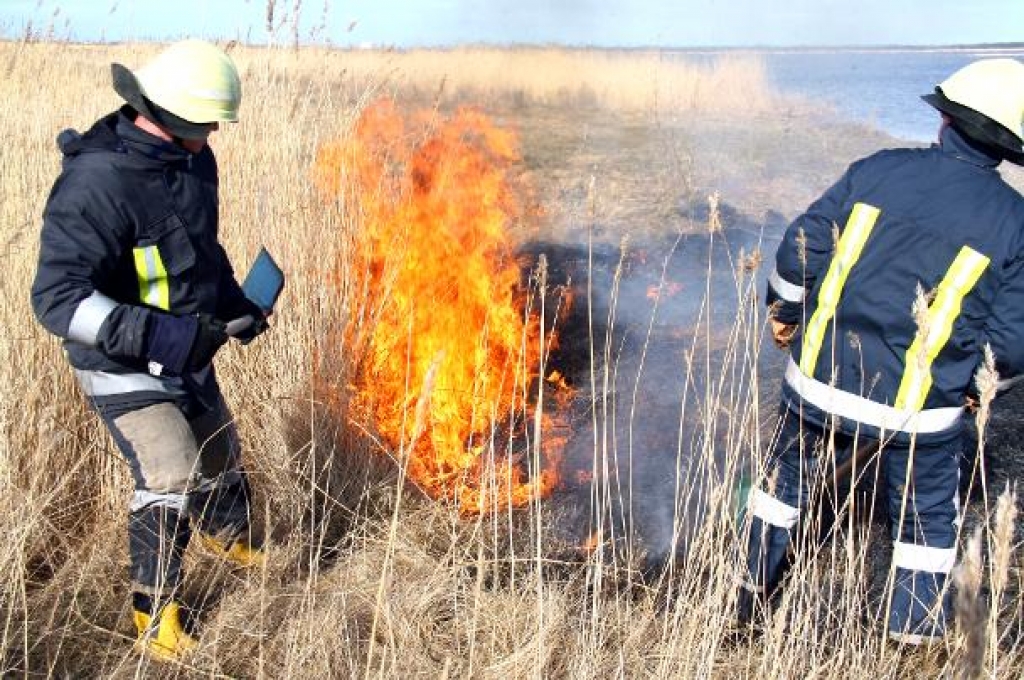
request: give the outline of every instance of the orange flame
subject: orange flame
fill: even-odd
[[[673,297],[682,290],[682,284],[674,281],[667,280],[659,284],[653,284],[648,287],[646,293],[647,298],[653,300],[657,300],[661,297]]]
[[[365,109],[350,138],[322,146],[317,152],[313,179],[324,195],[356,210],[362,222],[356,244],[355,289],[366,295],[360,322],[350,320],[345,344],[361,358],[352,405],[371,417],[386,443],[408,459],[408,477],[431,496],[455,501],[464,513],[521,505],[548,494],[558,482],[556,464],[565,436],[545,433],[553,430],[550,413],[537,409],[543,348],[553,347],[555,338],[542,328],[538,315],[524,312],[529,300],[508,234],[531,217],[528,186],[523,182],[515,135],[493,125],[481,112],[462,108],[447,119],[433,111],[405,117],[389,99]]]
[[[546,381],[560,388],[567,390],[571,389],[564,376],[557,370],[554,370],[547,376]]]

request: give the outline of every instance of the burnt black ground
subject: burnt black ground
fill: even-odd
[[[748,358],[729,355],[731,328],[751,322],[751,309],[763,294],[763,285],[742,278],[759,275],[756,270],[737,275],[752,253],[765,246],[762,224],[742,223],[733,216],[721,231],[684,234],[623,248],[597,244],[590,247],[550,242],[529,242],[519,251],[524,263],[535,262],[542,253],[547,258],[549,282],[571,286],[575,301],[568,314],[558,320],[559,343],[549,360],[549,369],[560,371],[576,390],[570,418],[575,425],[566,452],[567,487],[562,495],[588,508],[591,484],[572,485],[576,472],[593,473],[595,451],[599,451],[599,483],[608,485],[612,501],[606,508],[610,534],[633,536],[642,551],[663,554],[670,544],[678,472],[692,490],[722,479],[723,460],[729,445],[728,406],[742,408],[750,395],[753,367]],[[784,356],[767,350],[760,355],[760,375],[775,376]],[[705,512],[697,495],[682,514],[685,524],[695,528]],[[732,394],[724,406],[711,412],[706,387]],[[591,527],[594,517],[579,525]],[[709,450],[717,460],[707,460]]]
[[[583,111],[573,126],[557,125],[541,109],[508,116],[521,131],[526,159],[549,214],[542,226],[521,234],[520,256],[526,271],[542,252],[548,260],[549,283],[571,285],[576,295],[571,315],[559,322],[562,343],[550,361],[579,391],[573,407],[574,434],[568,446],[567,469],[590,470],[595,447],[611,452],[610,483],[622,502],[610,512],[616,532],[634,535],[641,551],[664,558],[677,469],[689,467],[705,436],[716,437],[715,456],[727,438],[702,428],[701,389],[735,358],[725,356],[728,337],[741,304],[733,284],[741,254],[760,253],[761,263],[756,271],[758,304],[779,238],[790,220],[838,177],[851,161],[881,148],[901,146],[901,142],[874,131],[796,114],[779,115],[739,129],[732,121],[696,116],[652,122]],[[976,482],[965,506],[965,537],[994,506],[996,495],[1024,473],[1024,388],[997,400],[985,447],[987,501]],[[785,357],[762,333],[757,377],[764,435],[771,431]],[[870,521],[871,599],[877,603],[885,583],[891,550],[885,518],[877,513]],[[553,502],[589,508],[589,485],[570,485]],[[658,286],[666,258],[665,287],[654,322],[648,289]],[[728,375],[739,390],[734,400],[749,399],[749,376]],[[721,232],[708,233],[711,195],[716,195]],[[1018,190],[1024,187],[1024,172],[1004,165],[1004,174]],[[687,383],[686,353],[692,351],[707,360],[695,363]],[[702,510],[696,504],[684,514],[692,524],[700,522]],[[967,497],[971,460],[966,457],[962,487]],[[710,332],[702,315],[703,301],[710,300]],[[594,520],[580,511],[581,535]],[[687,411],[681,411],[683,389],[691,389]],[[1023,523],[1017,522],[1018,560]],[[603,386],[604,366],[609,366],[609,383]],[[976,445],[968,438],[965,451]]]

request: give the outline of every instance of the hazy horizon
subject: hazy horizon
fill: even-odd
[[[1014,0],[974,0],[966,10],[961,0],[861,0],[853,22],[849,5],[842,0],[793,0],[783,6],[756,0],[682,0],[670,4],[660,0],[489,0],[354,1],[335,7],[330,3],[269,0],[177,0],[173,5],[157,0],[4,0],[0,5],[0,35],[18,39],[26,34],[85,42],[166,41],[188,36],[241,41],[250,44],[328,44],[335,47],[439,48],[461,46],[557,46],[611,49],[858,49],[1021,46],[1019,26],[1024,24],[1024,3]]]

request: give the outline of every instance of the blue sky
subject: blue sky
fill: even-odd
[[[550,43],[574,45],[669,47],[930,44],[1024,41],[1024,0],[436,0],[302,0],[300,35],[343,45],[437,46],[464,43]],[[291,41],[291,21],[271,34],[266,27],[267,0],[0,0],[0,31],[9,36],[23,35],[28,22],[38,32],[52,25],[57,35],[81,40],[168,39],[190,36],[213,38],[241,38],[254,42]],[[296,0],[277,0],[276,23],[292,12]]]

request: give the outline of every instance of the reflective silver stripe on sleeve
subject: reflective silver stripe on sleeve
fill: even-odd
[[[759,489],[752,489],[748,501],[748,508],[751,514],[774,526],[785,529],[792,529],[798,521],[800,512],[798,508],[788,505]]]
[[[118,303],[95,290],[91,295],[80,302],[77,307],[69,324],[68,337],[72,341],[92,347],[96,346],[100,329],[103,323]]]
[[[130,513],[152,506],[159,506],[168,507],[183,511],[186,506],[187,495],[178,493],[156,493],[148,491],[135,491],[129,506]]]
[[[1014,387],[1024,379],[1024,375],[1020,375],[1012,378],[998,380],[997,385],[997,392],[1003,392]]]
[[[769,276],[768,281],[776,293],[786,302],[797,303],[804,301],[806,294],[806,289],[802,286],[791,283],[782,278],[776,269],[773,270]]]
[[[923,572],[949,574],[955,565],[956,559],[956,548],[937,548],[896,541],[894,543],[893,562],[895,566],[910,570]]]
[[[173,383],[143,373],[118,374],[99,371],[92,371],[75,369],[75,374],[84,393],[90,396],[107,396],[135,392],[151,391],[172,394],[183,394],[184,390],[177,388]]]
[[[836,388],[803,374],[797,364],[791,358],[785,374],[787,383],[805,400],[825,412],[885,430],[912,433],[934,433],[944,431],[955,425],[962,416],[962,407],[950,407],[918,411],[897,409]]]

